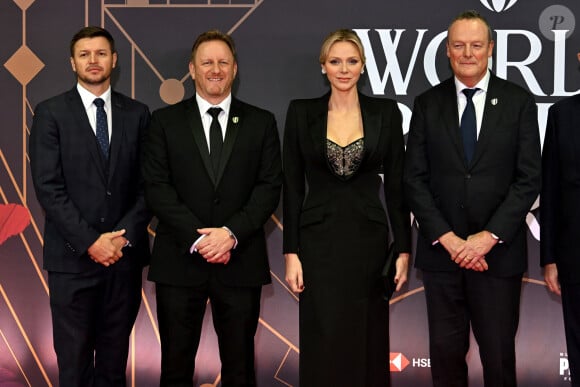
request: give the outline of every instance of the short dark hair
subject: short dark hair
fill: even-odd
[[[235,44],[231,36],[220,31],[216,29],[204,32],[198,36],[194,43],[192,47],[190,61],[193,62],[198,49],[201,44],[210,41],[221,41],[225,43],[231,51],[235,61],[237,61],[236,56]]]
[[[488,39],[490,42],[493,41],[493,36],[491,28],[487,20],[478,12],[474,10],[468,10],[463,12],[462,12],[454,18],[448,27],[448,32],[453,24],[457,21],[464,20],[472,20],[476,19],[483,22],[487,28],[488,32]]]
[[[96,26],[88,26],[83,28],[76,33],[71,40],[70,45],[70,51],[71,57],[74,57],[74,47],[77,42],[82,39],[87,38],[103,37],[106,38],[110,45],[111,50],[112,54],[116,52],[114,40],[112,36],[108,31],[103,28]]]

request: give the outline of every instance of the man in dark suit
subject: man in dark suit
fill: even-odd
[[[451,387],[468,385],[466,357],[469,347],[470,324],[479,346],[484,373],[485,386],[516,386],[515,339],[519,318],[519,307],[522,275],[527,266],[526,229],[525,217],[539,192],[541,163],[537,110],[533,97],[520,87],[498,78],[488,70],[488,59],[492,54],[494,44],[490,28],[485,19],[475,11],[461,13],[448,28],[447,53],[454,76],[429,90],[416,98],[408,140],[404,176],[407,198],[418,223],[419,231],[416,254],[416,267],[422,269],[427,305],[430,339],[431,370],[434,386]]]
[[[259,317],[261,285],[271,282],[263,226],[278,204],[281,185],[281,163],[279,139],[274,116],[268,112],[232,98],[231,90],[237,71],[234,43],[231,37],[218,31],[209,31],[200,35],[193,45],[189,67],[196,89],[196,96],[174,105],[154,112],[145,149],[143,170],[146,183],[146,200],[159,220],[154,243],[149,279],[156,282],[157,310],[162,349],[161,386],[193,386],[194,362],[200,338],[203,318],[208,298],[211,304],[214,326],[217,334],[222,367],[221,380],[224,387],[255,385],[254,358],[254,339]]]
[[[580,297],[580,260],[578,254],[577,242],[580,237],[580,172],[578,158],[580,151],[580,94],[562,100],[551,106],[549,110],[542,157],[542,188],[540,198],[541,243],[540,247],[541,257],[541,264],[544,268],[544,277],[549,289],[562,297],[562,303],[569,367],[573,386],[580,386],[580,309],[577,304]],[[580,52],[577,57],[580,61]]]
[[[38,200],[46,213],[44,235],[44,267],[48,272],[54,343],[59,369],[60,387],[125,386],[128,341],[140,304],[142,267],[149,261],[149,251],[146,227],[151,218],[145,204],[140,166],[140,144],[150,120],[148,107],[111,90],[110,78],[117,60],[113,37],[100,27],[85,27],[73,37],[70,45],[72,70],[77,74],[77,85],[71,90],[41,103],[36,107],[29,143],[32,176]]]

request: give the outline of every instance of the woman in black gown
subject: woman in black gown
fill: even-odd
[[[410,244],[410,218],[402,198],[402,176],[404,149],[401,114],[395,102],[389,99],[368,97],[358,92],[357,82],[364,69],[364,51],[358,36],[351,30],[338,30],[327,37],[321,48],[320,65],[330,84],[330,92],[319,98],[292,101],[288,109],[284,137],[284,249],[286,264],[286,280],[292,290],[300,294],[300,387],[368,387],[389,386],[388,303],[383,298],[381,271],[385,261],[389,237],[387,215],[379,197],[382,178],[396,256],[396,290],[400,289],[407,278]]]

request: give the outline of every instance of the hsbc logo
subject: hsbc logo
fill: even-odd
[[[480,0],[481,3],[488,9],[494,12],[502,12],[507,10],[513,6],[518,0]]]
[[[410,363],[408,359],[401,353],[392,353],[391,351],[390,356],[390,371],[393,372],[400,372],[404,370]]]
[[[406,367],[410,366],[414,368],[431,368],[430,359],[431,358],[425,357],[412,358],[410,361],[403,353],[396,353],[390,352],[390,372],[402,372]]]

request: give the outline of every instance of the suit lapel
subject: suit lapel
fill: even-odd
[[[243,115],[243,110],[240,101],[235,98],[232,98],[229,115],[227,122],[226,132],[216,179],[215,184],[218,185],[220,181],[228,161],[230,157],[239,132],[242,129],[245,122]]]
[[[326,146],[327,130],[328,108],[328,104],[330,93],[327,93],[316,101],[312,106],[307,115],[307,127],[315,149],[318,154],[326,160]]]
[[[448,134],[452,141],[457,153],[464,164],[467,167],[466,159],[460,129],[457,100],[457,94],[453,77],[447,80],[442,91],[443,94],[440,99],[441,100],[434,102],[440,106],[441,116],[443,121],[443,125],[446,129]]]
[[[495,128],[502,127],[499,124],[501,117],[502,106],[506,106],[507,99],[503,97],[501,85],[496,82],[496,78],[493,73],[491,73],[487,92],[481,126],[471,166],[475,165],[481,157],[491,137]]]
[[[67,102],[70,106],[69,111],[73,112],[75,119],[77,122],[78,132],[77,134],[82,138],[87,150],[87,151],[95,165],[105,185],[107,181],[106,174],[106,163],[98,145],[95,134],[90,125],[85,108],[82,102],[82,100],[75,87],[67,94]]]
[[[381,112],[372,109],[365,96],[359,93],[359,101],[363,124],[364,136],[365,158],[371,157],[376,152],[381,126]]]
[[[209,149],[204,131],[198,105],[194,97],[192,97],[186,108],[186,119],[193,135],[193,137],[205,168],[213,184],[216,185],[216,180],[214,175],[210,157],[209,154]]]
[[[123,102],[116,93],[112,92],[111,95],[112,117],[112,129],[111,143],[109,155],[109,178],[114,175],[114,171],[119,157],[122,142],[125,135],[125,112]]]

